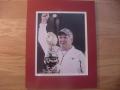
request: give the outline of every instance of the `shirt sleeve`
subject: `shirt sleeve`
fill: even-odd
[[[48,45],[46,40],[47,34],[46,28],[47,24],[40,24],[39,26],[38,37],[38,41],[40,44],[45,54],[46,54],[48,47]]]
[[[81,52],[80,57],[80,67],[81,71],[83,74],[87,74],[87,70],[88,66],[87,65],[87,61],[84,54]]]

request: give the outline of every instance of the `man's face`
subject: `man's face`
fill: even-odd
[[[73,41],[72,38],[71,38],[68,36],[64,34],[60,35],[58,37],[59,44],[61,48],[66,48],[66,49],[70,47],[71,47]]]

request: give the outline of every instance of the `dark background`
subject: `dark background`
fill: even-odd
[[[80,50],[84,53],[85,51],[85,22],[84,18],[85,20],[85,15],[83,14],[69,14],[71,13],[67,14],[57,14],[57,17],[55,18],[53,18],[52,14],[54,13],[50,14],[50,18],[48,19],[47,30],[49,32],[54,32],[57,36],[58,31],[62,29],[62,28],[66,28],[70,29],[73,33],[74,39],[73,44],[76,48]],[[43,52],[41,47],[39,43],[38,42],[37,49],[37,72],[39,73],[43,71],[41,70],[45,68],[44,62],[43,64],[44,56],[44,52]],[[39,29],[39,24],[41,20],[40,17],[41,17],[41,13],[39,13],[38,16],[38,25],[37,25]]]

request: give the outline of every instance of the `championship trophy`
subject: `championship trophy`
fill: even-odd
[[[44,62],[46,66],[48,74],[49,73],[56,73],[57,72],[57,68],[56,65],[58,64],[59,60],[58,61],[58,56],[55,49],[57,42],[57,36],[52,32],[48,32],[47,35],[46,39],[48,46],[48,50],[46,55],[45,56]]]

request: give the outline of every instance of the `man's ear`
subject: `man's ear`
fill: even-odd
[[[72,44],[73,42],[73,38],[71,38]]]

